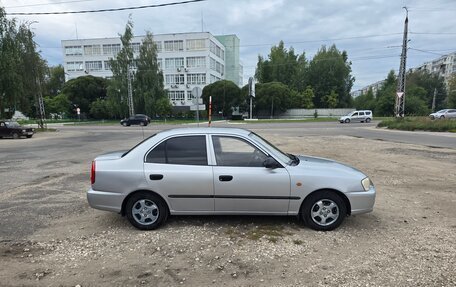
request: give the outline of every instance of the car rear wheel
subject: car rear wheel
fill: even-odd
[[[166,221],[168,214],[168,210],[165,203],[162,199],[155,195],[151,193],[145,192],[138,192],[129,198],[126,207],[126,214],[128,219],[132,225],[139,229],[144,230],[149,230],[156,229]]]
[[[302,218],[308,227],[320,231],[330,231],[340,226],[347,214],[346,207],[343,199],[334,192],[330,191],[320,191],[309,196],[304,203],[302,207],[301,214]]]
[[[344,123],[345,122],[346,123],[350,123],[350,119],[345,119]]]
[[[19,134],[15,132],[12,134],[13,139],[18,139],[19,138]]]
[[[368,123],[372,120],[370,118],[366,118],[366,123]]]
[[[140,122],[140,126],[146,126],[146,123],[144,122]]]
[[[29,138],[32,138],[33,135],[28,135],[25,137]]]

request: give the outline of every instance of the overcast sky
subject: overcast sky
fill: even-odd
[[[304,52],[309,60],[322,45],[336,44],[337,48],[347,51],[356,80],[353,90],[383,79],[391,69],[398,70],[400,50],[405,14],[404,6],[409,6],[409,47],[424,51],[409,50],[407,68],[413,67],[456,50],[456,0],[450,0],[298,0],[208,0],[203,2],[158,8],[154,8],[117,12],[36,16],[15,16],[21,21],[37,21],[32,26],[44,58],[52,65],[63,64],[61,40],[66,39],[106,37],[114,37],[123,32],[130,13],[134,22],[134,35],[143,35],[147,29],[155,34],[206,31],[215,35],[224,34],[236,34],[241,40],[241,60],[244,67],[244,81],[254,74],[258,55],[267,56],[272,46],[283,40],[287,48],[292,46],[297,54]],[[126,1],[104,0],[0,0],[0,4],[6,8],[6,12],[42,12],[87,10],[124,7],[177,2],[182,0],[134,0]]]

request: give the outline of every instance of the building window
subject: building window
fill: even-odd
[[[158,68],[161,69],[162,69],[163,65],[163,61],[162,58],[158,58],[157,60]]]
[[[171,101],[184,101],[185,99],[185,92],[183,91],[170,91],[168,92],[168,96],[170,100]]]
[[[174,69],[184,67],[184,58],[165,58],[165,69]]]
[[[164,47],[166,52],[175,51],[183,51],[183,40],[174,40],[172,41],[164,41]]]
[[[210,69],[214,71],[216,70],[216,62],[217,64],[216,60],[211,57],[210,60]]]
[[[206,84],[206,74],[202,73],[198,73],[200,74],[187,74],[187,84],[199,85],[203,85]]]
[[[96,55],[101,55],[101,46],[99,45],[85,45],[84,48],[84,55],[89,55],[87,56]]]
[[[187,67],[190,68],[205,68],[206,66],[206,57],[187,57]]]
[[[132,43],[131,46],[134,53],[138,53],[140,52],[140,48],[141,44],[139,43]]]
[[[162,42],[160,41],[154,41],[155,46],[156,44],[157,51],[158,53],[162,52]]]
[[[206,47],[206,40],[204,39],[188,39],[190,40],[186,40],[186,50],[190,50],[188,51],[195,50],[204,50]]]
[[[169,74],[165,76],[165,84],[170,85],[183,85],[184,83],[184,74]]]
[[[82,46],[66,46],[65,49],[65,55],[68,56],[81,56],[82,54]]]
[[[104,61],[104,69],[107,70],[111,70],[111,65],[110,61]]]
[[[117,56],[121,49],[121,45],[119,44],[107,44],[103,45],[103,55],[110,55]]]
[[[187,93],[187,100],[192,100],[196,98],[194,97],[191,90],[188,90]]]
[[[86,71],[98,71],[102,70],[102,61],[86,61],[85,64]]]
[[[66,67],[68,68],[65,70],[70,71],[83,71],[83,62],[81,61],[77,61],[75,62],[67,62]]]

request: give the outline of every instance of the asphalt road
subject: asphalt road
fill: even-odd
[[[337,136],[342,135],[368,139],[422,145],[431,147],[442,148],[456,148],[456,133],[450,133],[425,132],[419,131],[411,132],[405,131],[391,130],[375,127],[379,123],[375,121],[370,123],[359,123],[341,124],[337,122],[311,122],[307,123],[301,122],[273,123],[255,123],[241,122],[237,123],[223,122],[213,122],[211,126],[218,127],[236,127],[249,129],[261,134],[262,131],[287,136],[310,136],[314,135],[323,136]],[[125,134],[130,134],[141,133],[144,129],[144,134],[150,135],[152,133],[160,130],[173,128],[178,126],[172,125],[156,125],[152,124],[144,128],[132,126],[127,128],[119,126],[63,126],[57,128],[64,130],[92,131],[104,134],[110,137],[114,136],[112,132],[121,132]],[[207,126],[207,123],[201,123],[200,126]],[[196,126],[195,124],[185,125],[186,126]]]

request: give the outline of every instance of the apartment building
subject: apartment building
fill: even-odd
[[[170,101],[176,108],[189,108],[194,98],[191,91],[195,87],[203,87],[222,79],[230,80],[241,86],[242,82],[242,68],[239,58],[239,38],[235,35],[214,36],[208,32],[190,33],[162,34],[152,36],[158,51],[157,59],[164,76],[164,85],[167,90]],[[108,78],[113,76],[109,63],[121,49],[120,37],[110,38],[61,40],[64,58],[65,81],[81,76],[90,75]],[[132,46],[135,58],[139,55],[140,46],[144,36],[137,36],[132,39]],[[229,48],[224,46],[229,44]]]

